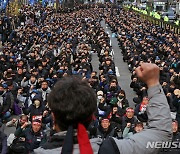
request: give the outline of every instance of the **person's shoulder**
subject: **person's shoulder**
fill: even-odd
[[[61,153],[62,147],[60,147],[52,149],[45,149],[41,147],[40,147],[36,149],[35,148],[33,154],[51,154],[49,153],[54,154]]]

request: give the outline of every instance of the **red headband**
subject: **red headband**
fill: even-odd
[[[34,121],[36,122],[32,122],[32,124],[41,125],[41,123]]]
[[[127,112],[135,112],[133,111],[135,110],[130,108],[125,111]]]
[[[102,119],[102,121],[109,121],[109,119],[105,118],[107,119]]]

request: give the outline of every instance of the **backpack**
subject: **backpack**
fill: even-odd
[[[9,151],[10,154],[27,154],[28,152],[28,151],[25,144],[26,144],[26,142],[21,140],[21,138],[16,138],[16,140],[15,138],[10,146]]]

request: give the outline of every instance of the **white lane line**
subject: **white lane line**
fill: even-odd
[[[107,33],[109,38],[111,38],[111,36],[109,32],[107,30],[106,34]]]
[[[116,76],[119,77],[120,77],[120,75],[118,67],[115,67],[116,71]]]

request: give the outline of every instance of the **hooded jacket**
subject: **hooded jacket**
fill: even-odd
[[[30,108],[24,110],[24,113],[27,114],[25,115],[30,114],[30,120],[32,120],[32,117],[35,116],[43,115],[43,113],[45,110],[45,106],[43,105],[41,96],[37,94],[37,95],[34,96],[32,100],[32,104],[28,107]],[[34,103],[35,100],[39,100],[40,101],[40,105],[37,109]]]

